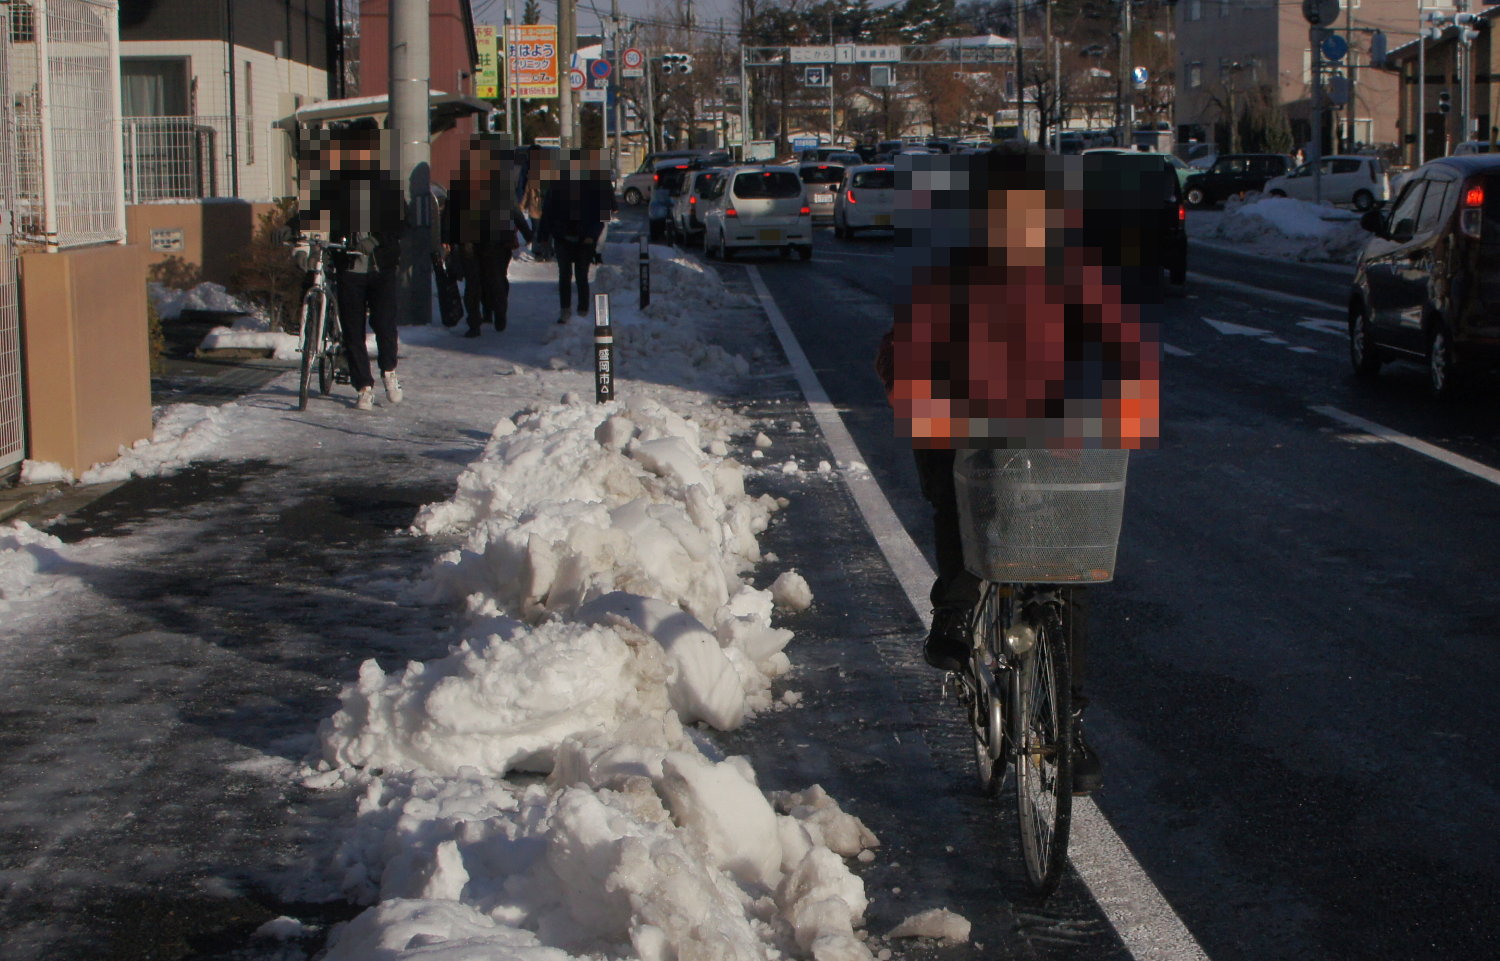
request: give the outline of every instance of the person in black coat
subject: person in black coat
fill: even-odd
[[[366,320],[377,337],[377,360],[389,403],[400,403],[403,394],[396,373],[398,354],[396,275],[399,261],[400,239],[405,220],[405,202],[401,185],[380,162],[381,131],[375,126],[355,126],[339,132],[333,141],[324,141],[311,150],[301,186],[297,229],[322,233],[332,241],[346,244],[348,252],[334,259],[341,330],[352,384],[358,392],[356,406],[364,411],[373,407],[373,381],[366,344]]]
[[[574,282],[578,288],[577,313],[586,317],[589,307],[589,265],[600,261],[599,252],[605,227],[616,208],[613,187],[608,178],[601,150],[572,151],[562,176],[549,185],[544,197],[537,235],[539,242],[550,243],[555,253],[559,272],[560,324],[568,321]]]
[[[443,245],[457,251],[465,280],[465,307],[469,337],[477,337],[485,324],[493,324],[498,332],[507,327],[509,282],[508,268],[517,244],[517,230],[530,242],[534,234],[515,204],[515,172],[508,138],[490,134],[474,134],[461,158],[459,177],[450,190],[443,220]]]

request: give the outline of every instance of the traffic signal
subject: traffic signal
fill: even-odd
[[[666,53],[661,56],[662,72],[666,74],[680,73],[685,75],[693,72],[692,62],[693,58],[691,54],[683,53]]]
[[[1443,114],[1448,114],[1451,110],[1451,95],[1448,90],[1439,91],[1438,98],[1438,111]]]

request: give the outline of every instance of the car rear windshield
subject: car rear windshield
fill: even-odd
[[[890,170],[861,171],[854,175],[852,186],[856,188],[869,189],[893,189],[895,185],[894,171]]]
[[[660,189],[665,189],[674,193],[679,191],[687,171],[687,166],[671,167],[657,171],[657,177],[656,186]]]
[[[844,168],[840,166],[819,164],[820,165],[803,167],[800,171],[801,180],[807,184],[835,184],[842,180]]]
[[[743,199],[781,199],[799,197],[802,192],[802,185],[797,175],[789,171],[740,172],[735,178],[733,192],[736,197]]]

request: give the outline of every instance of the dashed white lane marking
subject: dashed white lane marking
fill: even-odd
[[[1144,961],[1208,961],[1204,951],[1116,833],[1091,798],[1075,798],[1070,860],[1132,956]],[[930,624],[927,597],[934,573],[894,512],[872,473],[847,470],[840,472],[905,594],[925,625]],[[750,281],[782,345],[814,417],[840,467],[867,463],[820,383],[807,358],[755,266],[746,265]]]
[[[1312,406],[1311,410],[1371,435],[1406,448],[1493,484],[1500,486],[1500,471],[1476,461],[1366,419],[1331,406]]]
[[[1162,348],[1163,352],[1171,356],[1186,357],[1194,356],[1193,352],[1184,349],[1167,343],[1162,343]]]
[[[1348,335],[1348,324],[1343,321],[1312,317],[1304,317],[1303,321],[1299,322],[1297,326],[1310,330],[1331,335],[1342,339]]]
[[[1318,353],[1317,349],[1310,347],[1297,345],[1295,346],[1290,346],[1288,349],[1293,352],[1305,354],[1316,354]]]

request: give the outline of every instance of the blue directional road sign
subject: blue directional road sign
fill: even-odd
[[[1331,61],[1341,61],[1348,52],[1348,44],[1342,35],[1335,33],[1330,33],[1325,36],[1320,45],[1321,52],[1324,58]]]
[[[1146,67],[1138,66],[1132,70],[1132,80],[1135,86],[1143,86],[1148,82],[1149,75]]]

